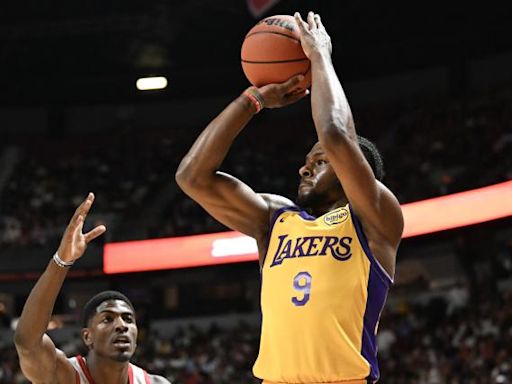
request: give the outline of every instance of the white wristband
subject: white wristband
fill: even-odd
[[[62,260],[59,256],[57,252],[53,255],[53,260],[57,265],[58,266],[62,268],[66,268],[71,266],[74,264],[74,260],[73,262],[67,262]]]

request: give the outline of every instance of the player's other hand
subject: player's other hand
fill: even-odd
[[[331,39],[322,23],[320,16],[310,11],[307,17],[307,22],[302,19],[300,13],[296,12],[294,15],[296,21],[299,28],[301,44],[305,54],[310,60],[314,60],[318,56],[326,55],[330,56],[332,52],[332,46]]]
[[[283,83],[266,85],[258,89],[264,101],[265,108],[279,108],[296,102],[310,93],[307,89],[298,88],[299,83],[303,80],[304,76],[302,75],[297,75]]]
[[[81,257],[85,251],[89,242],[101,235],[106,231],[106,227],[102,225],[97,226],[93,229],[85,234],[82,233],[84,221],[91,207],[94,200],[94,193],[89,193],[86,199],[78,206],[65,231],[58,249],[59,257],[66,262],[73,262]]]

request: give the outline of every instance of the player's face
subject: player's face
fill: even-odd
[[[298,190],[297,202],[300,206],[311,208],[327,206],[333,204],[344,196],[342,187],[327,157],[319,143],[316,143],[306,157],[305,164],[300,168],[299,172],[301,179]]]
[[[96,313],[90,321],[89,325],[90,339],[86,343],[99,356],[121,362],[129,361],[135,351],[138,331],[135,320],[135,314],[129,305],[121,300],[109,300],[100,304],[97,308]]]

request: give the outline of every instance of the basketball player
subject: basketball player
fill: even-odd
[[[331,41],[318,15],[310,12],[305,22],[298,13],[294,16],[299,26],[302,46],[311,63],[312,79],[311,101],[313,118],[318,140],[307,155],[300,171],[297,204],[281,196],[257,193],[237,178],[218,170],[237,135],[262,107],[277,108],[293,103],[306,95],[307,91],[294,90],[303,77],[297,76],[282,84],[267,85],[258,89],[251,87],[235,100],[206,127],[182,161],[176,173],[176,179],[181,188],[220,222],[257,240],[262,278],[261,302],[262,324],[259,354],[253,370],[255,375],[268,383],[357,383],[376,382],[380,376],[377,361],[376,335],[379,317],[394,275],[396,254],[403,230],[403,216],[397,199],[380,181],[383,175],[381,158],[373,145],[357,136],[350,108],[331,61]]]
[[[29,295],[19,320],[14,339],[23,373],[32,383],[75,384],[169,384],[168,380],[160,376],[150,375],[140,368],[128,362],[136,349],[137,329],[134,309],[129,299],[119,292],[111,291],[102,292],[91,299],[84,308],[84,327],[81,332],[83,340],[88,349],[87,357],[77,356],[68,359],[64,353],[56,348],[49,336],[45,334],[56,299],[70,266],[84,254],[88,243],[106,231],[105,226],[100,225],[83,235],[82,230],[84,220],[94,200],[94,196],[91,192],[81,205],[76,210],[64,234],[57,252]]]

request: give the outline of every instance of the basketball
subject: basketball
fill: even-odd
[[[274,15],[266,18],[257,23],[246,35],[241,49],[241,62],[244,73],[251,84],[257,87],[273,83],[281,83],[296,75],[301,74],[305,76],[304,80],[299,84],[299,88],[305,89],[311,85],[311,79],[310,62],[301,47],[299,29],[293,16],[286,15]]]

